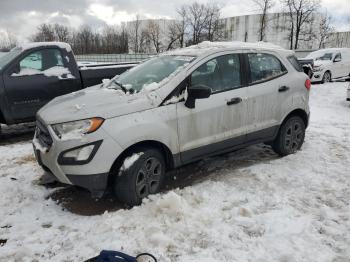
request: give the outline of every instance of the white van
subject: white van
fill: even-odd
[[[310,53],[305,59],[314,59],[314,74],[311,80],[313,82],[320,82],[324,83],[329,82],[334,79],[337,79],[346,77],[350,77],[350,48],[331,48],[327,49],[323,49]]]

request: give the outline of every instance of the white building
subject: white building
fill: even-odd
[[[222,34],[223,41],[238,41],[255,42],[259,41],[259,34],[261,14],[249,15],[229,17],[221,19],[223,25]],[[290,48],[290,42],[289,38],[290,28],[290,18],[288,13],[273,13],[267,14],[266,23],[266,27],[263,41],[270,42],[288,49]],[[151,53],[155,53],[155,49],[154,44],[149,41],[144,39],[143,32],[147,31],[151,22],[155,23],[159,26],[160,32],[159,42],[161,47],[159,51],[165,51],[169,42],[169,26],[177,20],[165,19],[148,19],[146,20],[139,20],[138,40],[140,50],[137,52]],[[315,50],[319,48],[320,41],[319,38],[320,22],[323,16],[321,13],[315,13],[312,18],[312,22],[303,27],[303,32],[298,43],[298,50]],[[325,42],[325,47],[350,47],[350,32],[337,32],[329,35]],[[131,21],[126,23],[126,27],[129,34],[129,51],[134,53],[135,39],[135,27],[136,21]]]
[[[255,15],[250,15],[230,17],[222,19],[224,40],[233,41],[238,41],[255,42],[260,40],[259,37],[261,14],[257,14]],[[266,25],[264,41],[270,42],[281,46],[285,48],[290,48],[289,41],[290,18],[288,13],[273,13],[267,14],[266,21]],[[319,35],[319,24],[323,14],[315,14],[313,18],[314,18],[312,23],[307,25],[304,29],[307,33],[302,36],[307,41],[299,40],[299,44],[298,49],[313,49],[318,48],[317,36]]]

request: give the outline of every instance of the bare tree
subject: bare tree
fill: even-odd
[[[222,38],[221,32],[222,34],[222,23],[220,19],[220,8],[218,4],[216,3],[210,3],[206,5],[207,13],[207,23],[206,27],[207,33],[207,40],[211,41],[215,41],[220,39],[221,38]]]
[[[150,20],[147,25],[147,30],[146,28],[148,38],[153,45],[156,52],[159,53],[161,50],[161,44],[162,46],[161,39],[161,29],[159,24],[158,21],[152,20]]]
[[[290,20],[290,32],[289,36],[290,44],[290,49],[297,49],[301,35],[303,34],[303,30],[305,30],[307,25],[313,24],[314,14],[320,7],[320,0],[280,0],[287,7]]]
[[[261,12],[259,29],[258,31],[259,37],[259,41],[263,41],[265,39],[265,35],[267,24],[267,15],[268,13],[274,5],[275,4],[274,0],[252,0],[258,7],[260,12]]]
[[[68,27],[63,25],[57,24],[56,22],[53,27],[56,40],[62,42],[68,42],[70,37],[70,31]]]
[[[40,42],[47,41],[45,42],[55,41],[55,35],[54,26],[44,23],[40,25],[39,25],[37,29],[37,31],[31,38],[32,41],[35,42]]]
[[[223,29],[222,31],[223,24],[220,19],[220,8],[218,4],[214,2],[215,3],[202,4],[197,2],[191,3],[193,4],[184,5],[177,11],[180,18],[179,28],[179,32],[181,32],[180,45],[182,48],[185,43],[184,37],[185,37],[187,31],[191,36],[188,43],[192,44],[196,44],[203,40],[215,41],[222,37]]]
[[[129,33],[129,39],[132,49],[132,50],[134,53],[138,53],[141,45],[140,44],[140,40],[144,40],[142,39],[141,38],[142,31],[141,28],[141,23],[140,16],[141,15],[137,14],[134,21],[130,22],[132,23],[131,26]]]
[[[87,25],[83,25],[77,34],[77,38],[79,43],[80,43],[81,53],[86,53],[84,54],[91,53],[93,44],[93,33],[91,27]]]
[[[318,49],[325,48],[325,46],[326,42],[330,34],[334,32],[334,27],[331,26],[332,17],[326,12],[324,16],[321,19],[319,26],[319,44]]]
[[[167,45],[166,50],[169,50],[174,48],[174,44],[177,42],[178,42],[180,47],[182,47],[183,43],[184,35],[184,31],[181,29],[182,27],[179,21],[174,21],[168,25],[167,40]]]
[[[200,42],[201,40],[202,34],[205,29],[207,25],[208,19],[208,11],[205,5],[197,2],[195,2],[187,6],[187,15],[188,23],[191,29],[192,36],[192,40],[191,42],[192,44],[196,44]]]
[[[183,6],[177,10],[177,13],[179,17],[178,22],[179,20],[179,22],[175,24],[176,28],[176,32],[178,33],[180,48],[184,47],[185,41],[185,35],[187,24],[187,11],[185,7],[186,6]]]

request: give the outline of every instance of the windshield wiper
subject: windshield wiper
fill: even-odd
[[[120,87],[124,93],[127,93],[129,91],[123,86],[124,85],[119,82],[115,80],[113,80],[112,83],[113,83]]]

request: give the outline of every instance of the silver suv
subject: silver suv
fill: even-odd
[[[88,189],[96,196],[101,196],[108,186],[112,188],[118,199],[129,205],[141,204],[142,198],[160,191],[167,170],[213,155],[234,150],[252,144],[264,142],[271,145],[274,151],[282,156],[294,153],[302,147],[309,116],[309,99],[310,81],[301,68],[292,52],[269,44],[250,44],[237,42],[227,43],[213,43],[205,42],[198,45],[169,52],[153,58],[114,78],[99,85],[74,93],[56,98],[37,113],[37,128],[33,142],[35,154],[40,165],[61,182],[80,186]]]

